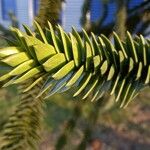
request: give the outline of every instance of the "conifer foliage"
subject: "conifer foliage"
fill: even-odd
[[[39,97],[46,93],[45,99],[56,93],[60,93],[69,90],[70,88],[77,87],[73,96],[81,95],[82,99],[86,99],[92,91],[93,94],[91,101],[99,99],[104,94],[107,92],[115,96],[115,101],[119,103],[121,107],[126,107],[131,100],[139,93],[139,91],[148,86],[150,82],[150,45],[149,40],[144,39],[142,35],[138,36],[134,39],[131,36],[129,32],[127,32],[127,36],[125,40],[121,41],[116,33],[113,34],[113,43],[106,36],[102,35],[97,37],[91,33],[91,39],[83,29],[83,39],[73,27],[72,32],[68,34],[58,25],[55,32],[52,26],[49,22],[49,28],[44,33],[43,31],[37,22],[35,22],[37,33],[33,33],[27,26],[24,26],[26,34],[15,28],[12,28],[12,33],[14,34],[15,40],[10,42],[10,46],[0,50],[0,61],[3,66],[7,66],[7,72],[0,77],[0,81],[5,82],[4,87],[13,84],[19,84],[36,76],[38,77],[22,92],[27,92],[44,79],[46,79],[41,86],[40,93],[35,97]]]

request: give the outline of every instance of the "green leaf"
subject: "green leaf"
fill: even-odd
[[[17,78],[14,83],[15,84],[17,84],[22,82],[30,78],[32,78],[36,75],[42,71],[42,67],[40,66],[38,67],[36,67],[30,70],[26,73],[22,75],[20,76],[22,77]]]
[[[63,30],[61,27],[61,26],[58,25],[61,36],[62,41],[64,49],[64,51],[67,61],[71,60],[72,56],[70,48],[71,48],[71,42],[68,36]]]
[[[83,73],[84,69],[84,66],[81,66],[76,72],[75,74],[74,72],[74,74],[71,79],[70,79],[66,85],[67,87],[70,86],[74,85],[76,82],[80,77]]]
[[[107,79],[109,81],[110,79],[111,81],[114,76],[115,74],[115,69],[113,65],[110,67],[110,68]]]
[[[74,69],[75,67],[74,61],[73,60],[71,61],[64,66],[52,76],[55,80],[58,80],[64,77]]]
[[[87,73],[84,77],[80,82],[79,84],[80,84],[76,93],[73,95],[74,97],[78,95],[82,92],[89,82],[92,76],[92,73]]]
[[[110,60],[108,50],[107,52],[106,46],[101,37],[98,37],[98,42],[99,40],[101,51],[102,49],[103,56],[105,56],[106,60],[107,58],[108,64],[110,64]],[[103,57],[103,59],[104,59],[104,58]]]
[[[138,63],[138,59],[137,54],[134,43],[132,39],[131,35],[128,31],[127,33],[127,38],[126,43],[127,41],[128,50],[129,52],[127,53],[133,54],[130,56],[134,58],[132,59],[136,62],[134,63]]]
[[[114,37],[114,41],[116,50],[120,50],[119,51],[121,50],[122,51],[125,58],[128,58],[127,54],[123,45],[117,34],[114,32],[113,33]]]
[[[84,61],[85,59],[85,51],[83,42],[79,34],[75,29],[75,28],[72,27],[72,33],[74,36],[77,42],[79,47],[78,47],[80,52],[82,53],[81,58],[82,58],[81,61]]]
[[[110,93],[110,95],[114,94],[118,85],[118,83],[120,79],[121,75],[119,73],[116,78],[115,80],[114,78],[112,85]]]
[[[35,27],[36,25],[37,32],[38,32],[41,39],[45,44],[48,44],[47,40],[43,31],[39,24],[35,21],[34,20]]]
[[[11,71],[8,73],[12,76],[13,76],[21,74],[27,71],[28,70],[29,70],[34,67],[36,63],[35,62],[35,61],[31,59],[27,61],[26,61],[19,65]]]
[[[81,63],[81,60],[82,54],[79,48],[79,46],[75,38],[72,34],[70,34],[72,46],[72,50],[74,61],[76,66],[79,67]]]
[[[11,27],[11,31],[13,34],[16,40],[17,41],[15,41],[17,45],[21,47],[22,49],[26,49],[27,48],[23,40],[23,36],[24,36],[22,32],[18,29],[13,27]]]
[[[125,56],[124,56],[122,51],[119,51],[118,54],[119,54],[119,58],[120,68],[120,72],[123,72],[126,64],[128,63],[125,58]]]
[[[46,28],[46,34],[45,32],[47,40],[50,45],[53,45],[52,35],[50,30]]]
[[[139,62],[137,73],[136,78],[137,81],[141,76],[143,67],[142,65],[142,62]]]
[[[150,83],[150,66],[149,64],[147,71],[145,82],[145,84],[146,84]]]
[[[84,29],[83,30],[82,28],[83,32],[85,43],[88,43],[91,49],[93,57],[94,55],[95,57],[95,51],[92,43],[89,37]]]
[[[56,38],[55,33],[52,26],[50,22],[48,22],[50,29],[51,33],[54,46],[57,53],[60,53],[61,52],[58,46],[58,43]]]
[[[24,52],[19,52],[21,53],[14,54],[3,59],[1,61],[9,65],[10,66],[15,67],[20,64],[30,59],[30,57]]]
[[[98,43],[94,34],[92,33],[91,32],[93,42],[93,46],[95,50],[95,52],[96,54],[94,55],[99,55],[100,59],[100,61],[103,61],[103,54],[101,49]]]
[[[125,85],[123,90],[124,92],[123,91],[120,99],[121,103],[120,107],[123,107],[124,106],[126,101],[127,101],[127,97],[130,91],[132,84],[133,83],[129,81],[125,83],[127,84]]]
[[[23,24],[23,26],[27,34],[27,35],[35,37],[33,36],[35,36],[33,32],[32,32],[28,26]]]
[[[66,61],[65,55],[63,53],[59,53],[55,55],[50,58],[44,63],[43,64],[44,69],[48,72],[50,72],[54,71],[58,69],[64,65],[65,65]]]
[[[101,36],[102,39],[105,44],[107,50],[110,54],[111,60],[112,61],[113,61],[114,66],[117,70],[118,67],[116,59],[117,60],[116,58],[117,52],[113,45],[112,45],[110,41],[106,36],[102,35]],[[111,62],[111,63],[112,63],[112,62]]]
[[[27,48],[26,49],[29,54],[36,60],[37,59],[35,54],[33,46],[39,44],[45,44],[43,43],[38,39],[31,36],[25,35],[23,39],[25,43]]]
[[[144,66],[146,66],[148,62],[147,60],[147,56],[148,54],[145,46],[146,44],[143,36],[141,34],[140,36],[140,46],[139,46],[141,51],[143,52],[143,60]]]
[[[8,47],[0,49],[0,59],[14,54],[20,53],[22,50],[18,47]]]
[[[94,73],[96,74],[99,69],[101,63],[99,55],[95,56],[94,56],[93,60],[94,66]]]
[[[128,73],[129,73],[133,70],[134,66],[134,62],[132,58],[129,58],[129,68]]]
[[[91,66],[90,67],[92,60],[92,51],[90,46],[87,42],[85,43],[86,47],[86,60],[85,67],[87,71],[89,70]]]
[[[82,99],[83,99],[87,98],[89,94],[90,94],[97,84],[99,80],[99,76],[97,76],[92,80],[91,81],[89,84],[87,88],[89,90],[87,90],[85,95],[84,95]]]
[[[55,54],[56,54],[56,53],[53,46],[46,44],[38,44],[34,46],[35,53],[38,60],[38,61],[42,63],[43,62]]]
[[[11,77],[9,73],[6,74],[0,77],[0,81],[3,81]]]
[[[25,41],[27,45],[26,45],[28,48],[28,50],[31,46],[39,44],[45,44],[43,42],[36,38],[31,36],[25,35],[24,38]]]
[[[104,75],[108,69],[108,62],[109,61],[105,60],[100,68],[101,75]]]
[[[126,80],[127,79],[124,79],[120,81],[119,81],[117,89],[118,87],[118,89],[115,94],[116,96],[115,102],[116,100],[116,103],[119,99],[122,93]]]

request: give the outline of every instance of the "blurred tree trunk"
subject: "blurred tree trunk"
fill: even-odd
[[[117,8],[116,21],[115,26],[115,30],[121,39],[124,39],[126,31],[126,25],[127,13],[126,4],[126,0],[116,0]]]
[[[36,16],[36,21],[40,24],[42,28],[44,28],[48,26],[47,21],[52,22],[50,23],[54,26],[58,23],[60,18],[61,4],[62,0],[40,0],[40,4],[39,13],[37,17]]]

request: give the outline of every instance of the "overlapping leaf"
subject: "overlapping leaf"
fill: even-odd
[[[23,82],[28,79],[33,78],[35,75],[39,77],[28,87],[24,91],[25,93],[41,81],[43,77],[47,77],[47,81],[44,83],[38,96],[40,96],[44,93],[47,93],[46,98],[57,92],[60,93],[73,87],[77,87],[74,96],[81,95],[85,100],[92,91],[93,95],[92,101],[99,99],[104,94],[107,92],[111,95],[114,94],[116,101],[119,102],[121,107],[125,107],[139,92],[141,90],[150,85],[150,45],[149,41],[140,36],[134,40],[128,31],[126,41],[121,41],[116,33],[114,33],[113,43],[103,35],[96,37],[92,32],[91,39],[83,29],[83,39],[73,27],[72,33],[66,34],[60,26],[56,27],[56,32],[49,22],[49,29],[46,29],[46,33],[44,33],[38,23],[35,23],[37,30],[36,34],[32,33],[30,29],[26,26],[24,26],[26,33],[23,33],[17,29],[11,30],[14,34],[16,42],[14,46],[7,47],[0,50],[0,62],[4,65],[10,67],[3,76],[0,77],[0,81],[5,81],[5,86],[12,84],[17,84]]]

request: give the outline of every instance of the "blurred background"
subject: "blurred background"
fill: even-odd
[[[142,93],[138,95],[132,103],[125,109],[118,108],[117,104],[114,104],[113,98],[105,95],[98,100],[100,101],[90,102],[90,95],[86,101],[80,100],[80,97],[76,98],[72,98],[72,91],[61,94],[57,94],[49,99],[46,100],[45,110],[45,117],[43,123],[43,129],[41,134],[42,140],[39,149],[42,150],[119,150],[150,150],[150,93],[148,89],[145,89]],[[104,34],[110,38],[112,35],[112,31],[116,31],[119,35],[121,39],[124,39],[127,30],[131,32],[133,36],[141,34],[146,38],[150,37],[150,0],[0,0],[0,47],[3,47],[7,45],[5,38],[12,39],[13,38],[9,30],[10,25],[22,29],[23,30],[22,24],[25,24],[34,30],[33,22],[35,18],[43,28],[47,27],[47,19],[55,26],[55,24],[60,24],[66,32],[71,32],[71,27],[74,26],[82,37],[82,27],[90,34],[92,32],[97,35]],[[0,133],[2,130],[4,125],[7,121],[9,117],[13,112],[19,100],[18,92],[16,87],[13,86],[8,88],[0,88]]]

